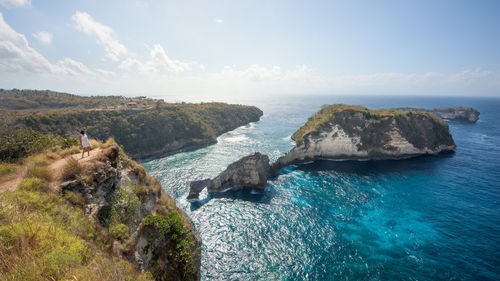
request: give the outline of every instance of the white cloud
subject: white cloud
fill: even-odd
[[[54,66],[44,57],[35,50],[29,46],[28,42],[25,36],[18,33],[9,26],[5,21],[2,14],[0,12],[0,67],[2,70],[13,71],[19,71],[24,70],[30,72],[51,72],[55,71]]]
[[[116,73],[112,71],[101,69],[95,69],[96,72],[106,76],[116,76]]]
[[[17,7],[30,6],[31,4],[31,0],[0,0],[0,5],[1,5],[8,8],[13,7]]]
[[[52,43],[53,35],[50,33],[46,31],[41,31],[32,35],[42,43],[46,45],[50,45]]]
[[[155,44],[153,48],[150,52],[150,55],[152,59],[167,70],[170,71],[178,72],[186,70],[189,68],[189,65],[184,64],[183,66],[180,62],[171,60],[166,54],[163,48],[160,44]]]
[[[97,42],[104,47],[105,52],[107,53],[107,57],[114,61],[119,61],[119,56],[128,54],[128,49],[115,38],[113,30],[108,26],[102,24],[93,19],[88,13],[82,12],[77,11],[72,17],[77,29],[88,35],[95,35],[97,38]]]
[[[144,63],[136,59],[130,58],[126,58],[119,66],[120,68],[126,70],[132,70],[136,69],[140,72],[145,73],[153,73],[158,72],[158,69],[152,65],[151,61]]]
[[[18,72],[22,71],[31,73],[76,75],[77,74],[93,74],[83,63],[67,58],[60,60],[57,64],[53,64],[50,62],[42,55],[30,46],[26,38],[23,34],[18,33],[9,26],[5,21],[2,14],[0,12],[0,71],[8,73],[11,72]]]
[[[192,70],[192,66],[199,66],[202,71],[205,67],[194,61],[188,62],[183,62],[178,60],[174,60],[167,56],[166,52],[160,44],[155,44],[150,51],[150,59],[143,62],[137,59],[131,58],[127,58],[121,63],[119,67],[126,70],[137,70],[143,73],[153,73],[158,72],[163,69],[169,72],[180,72]]]
[[[75,75],[82,74],[93,74],[93,72],[86,66],[82,63],[66,57],[58,62],[58,65],[63,69],[64,69],[67,74]]]
[[[222,24],[223,23],[223,19],[217,18],[219,19],[215,19],[215,22],[218,24]]]

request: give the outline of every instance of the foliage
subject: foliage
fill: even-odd
[[[34,165],[37,166],[43,166],[47,164],[47,157],[45,155],[39,154],[37,155],[35,155],[29,159],[29,162]]]
[[[130,236],[129,233],[129,229],[127,225],[120,223],[119,224],[115,224],[110,226],[109,229],[110,234],[116,239],[121,241],[125,241]]]
[[[154,245],[156,240],[161,238],[170,243],[173,247],[174,251],[173,255],[180,264],[181,267],[179,272],[183,272],[182,280],[191,280],[195,278],[194,252],[195,244],[193,238],[184,229],[182,220],[179,214],[174,211],[166,213],[166,216],[157,216],[149,215],[143,219],[144,226],[150,226],[154,228],[154,232],[150,237],[148,243],[143,249],[145,253],[155,250]]]
[[[98,218],[101,224],[106,227],[123,223],[128,224],[132,222],[136,216],[140,209],[141,202],[138,197],[129,186],[123,186],[118,189],[110,200],[110,205],[104,206],[98,215]]]
[[[15,110],[50,108],[61,108],[76,107],[88,109],[93,108],[102,108],[124,106],[129,99],[122,96],[93,96],[87,97],[52,91],[26,90],[20,90],[16,89],[8,90],[0,89],[0,108]],[[156,104],[157,100],[150,99],[145,97],[137,97],[133,98],[140,106],[152,106]]]
[[[417,148],[422,148],[426,146],[433,148],[443,144],[448,145],[454,145],[454,141],[449,133],[448,125],[441,119],[433,114],[422,112],[419,114],[415,114],[411,112],[404,114],[396,114],[395,119],[398,125],[401,129],[401,132],[405,138]]]
[[[102,241],[107,241],[93,221],[83,214],[83,210],[68,203],[60,196],[54,193],[34,192],[23,190],[12,192],[6,192],[0,193],[0,280],[75,280],[139,280],[154,280],[149,273],[141,274],[128,262],[108,254]]]
[[[43,151],[49,148],[54,147],[60,144],[63,138],[54,136],[50,134],[42,134],[31,129],[16,129],[12,130],[8,128],[0,127],[0,161],[15,162],[22,158],[26,157],[32,154]]]
[[[29,177],[22,180],[18,187],[18,189],[22,190],[31,191],[40,191],[45,192],[49,190],[49,187],[47,182],[42,179],[33,177]]]
[[[0,163],[0,177],[9,174],[14,173],[17,169],[18,168],[14,165],[5,163]]]
[[[134,218],[139,210],[141,203],[138,197],[133,191],[126,187],[121,187],[115,194],[112,200],[112,218],[116,218],[115,221],[118,222],[125,222],[123,223],[130,222]]]
[[[83,196],[79,193],[71,191],[65,191],[63,196],[67,201],[76,206],[82,207],[82,209],[85,205],[85,202]]]
[[[257,121],[263,113],[256,107],[237,105],[231,105],[220,103],[205,103],[203,104],[163,104],[155,109],[131,110],[99,110],[32,114],[19,117],[12,122],[16,125],[30,128],[38,132],[56,134],[63,137],[75,136],[82,128],[86,128],[88,136],[104,141],[111,136],[124,147],[127,152],[134,155],[147,154],[164,149],[165,144],[183,141],[188,145],[197,145],[210,143],[215,141],[217,135],[253,121]]]
[[[386,117],[396,117],[402,115],[407,115],[413,113],[395,109],[380,109],[372,110],[362,106],[354,105],[335,104],[333,105],[325,106],[319,111],[308,119],[308,121],[293,134],[292,137],[298,144],[302,142],[303,137],[307,134],[315,131],[323,125],[334,120],[338,123],[340,121],[343,128],[346,132],[351,134],[354,132],[355,128],[363,125],[364,119],[362,123],[361,117],[367,120],[380,121]],[[369,142],[375,136],[367,136],[365,140]],[[355,116],[353,113],[358,111],[361,115]]]

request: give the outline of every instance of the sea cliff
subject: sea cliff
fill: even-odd
[[[138,160],[155,157],[190,147],[203,146],[216,143],[219,135],[251,122],[257,122],[263,113],[258,107],[235,104],[217,103],[167,103],[160,99],[152,99],[144,97],[127,98],[120,96],[107,96],[87,97],[49,91],[25,90],[0,90],[0,134],[4,133],[9,136],[13,131],[24,130],[31,130],[39,134],[48,135],[53,135],[64,138],[76,138],[81,130],[86,130],[89,137],[104,141],[109,137],[113,137],[124,149],[131,158]],[[129,107],[129,102],[135,106]]]
[[[232,164],[215,178],[192,183],[188,199],[196,199],[205,186],[211,192],[218,192],[228,190],[231,186],[236,187],[262,188],[269,177],[274,176],[280,169],[289,165],[322,159],[343,160],[367,160],[400,159],[455,150],[456,146],[445,121],[431,112],[418,110],[404,109],[387,109],[371,110],[365,107],[337,104],[323,107],[292,135],[295,145],[290,151],[273,163],[269,165],[269,158],[265,155],[257,153],[244,157]]]
[[[292,150],[278,160],[276,164],[280,166],[319,159],[337,159],[341,160],[358,159],[368,160],[385,159],[399,159],[428,154],[436,154],[440,152],[454,150],[456,147],[447,124],[440,118],[428,112],[412,111],[404,111],[393,109],[370,110],[364,107],[343,105],[338,104],[324,107],[295,132],[291,138],[297,143]]]
[[[82,166],[82,176],[75,175],[75,178],[61,183],[59,187],[62,196],[69,192],[83,197],[82,205],[87,215],[98,222],[102,226],[110,230],[113,236],[112,250],[116,255],[124,258],[137,265],[141,271],[149,271],[158,280],[200,280],[201,250],[201,239],[194,225],[188,216],[176,206],[175,202],[161,187],[158,181],[147,174],[143,167],[137,164],[120,151],[118,146],[114,145],[101,151],[95,160],[87,162]],[[116,230],[121,228],[124,232]]]
[[[189,217],[176,206],[175,202],[162,188],[158,180],[148,175],[144,168],[128,157],[111,138],[106,144],[92,140],[94,147],[89,156],[81,158],[80,149],[75,146],[64,148],[57,146],[47,147],[45,151],[18,160],[17,164],[0,162],[0,212],[0,280],[200,280],[201,250],[201,238]],[[11,167],[6,173],[5,167]]]

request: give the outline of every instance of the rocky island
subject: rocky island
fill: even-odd
[[[468,107],[449,107],[447,108],[439,108],[430,110],[418,108],[398,108],[398,110],[407,111],[429,112],[434,114],[444,120],[453,121],[455,122],[474,123],[479,119],[480,112],[474,108]]]
[[[271,165],[267,156],[257,153],[247,156],[228,166],[228,168],[212,180],[197,181],[192,183],[188,199],[197,199],[200,191],[206,186],[209,192],[218,192],[226,190],[233,186],[241,187],[260,188],[265,187],[264,182],[283,168],[289,165],[322,159],[345,160],[367,160],[400,159],[455,150],[456,146],[450,133],[447,123],[442,119],[429,111],[405,109],[385,109],[371,110],[365,107],[337,104],[324,107],[313,116],[293,134],[292,138],[296,143],[295,147]]]

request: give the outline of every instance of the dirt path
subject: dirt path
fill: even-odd
[[[49,165],[48,168],[52,170],[55,177],[55,178],[59,179],[63,168],[66,163],[68,155],[67,157],[57,160]],[[85,156],[84,158],[81,157],[81,153],[77,153],[70,156],[81,163],[83,163],[92,160],[96,156],[102,151],[100,148],[95,148],[97,149],[93,149],[90,153],[90,157],[88,156],[86,151]]]
[[[0,192],[11,190],[9,191],[15,190],[20,183],[24,177],[27,171],[27,165],[18,168],[15,174],[11,175],[7,175],[4,177],[6,181],[0,182]],[[57,160],[50,164],[47,168],[51,169],[56,179],[60,178],[61,171],[64,166],[66,162],[67,157]],[[92,159],[101,152],[101,148],[95,148],[90,153],[90,157],[86,156],[83,158],[81,158],[81,153],[74,154],[70,156],[82,163],[86,162]],[[87,155],[87,153],[84,154]]]
[[[22,166],[24,167],[19,167],[15,174],[13,175],[5,175],[6,181],[0,182],[0,192],[1,192],[9,190],[15,190],[22,180],[26,174],[27,168],[26,166]]]

